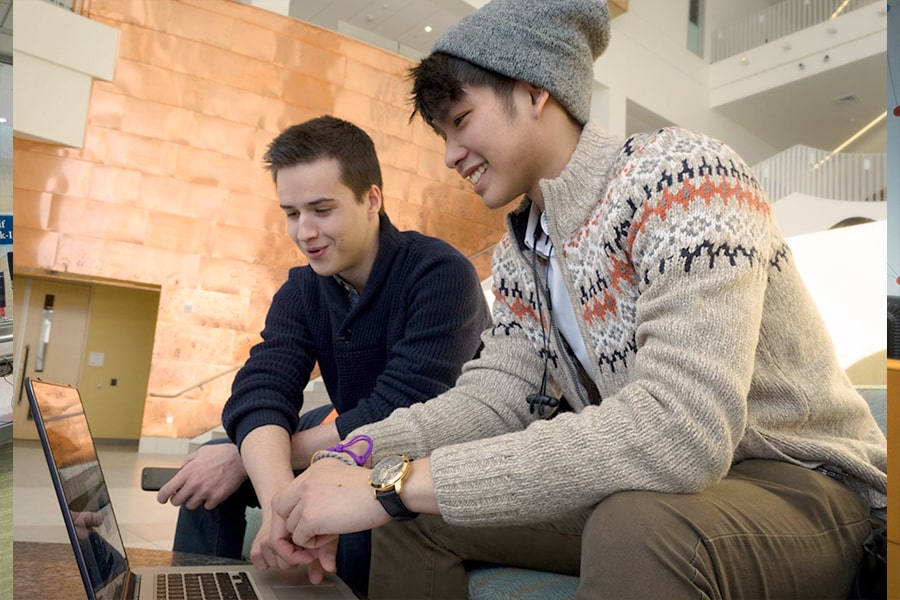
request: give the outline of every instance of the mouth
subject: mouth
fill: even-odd
[[[327,245],[322,247],[310,248],[306,248],[303,250],[308,259],[315,259],[319,258],[324,254],[327,249]]]
[[[480,179],[485,172],[487,168],[487,164],[481,164],[475,169],[465,177],[473,186],[477,184]]]

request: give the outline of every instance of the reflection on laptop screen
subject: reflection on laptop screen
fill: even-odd
[[[35,417],[63,514],[85,584],[95,599],[120,598],[127,579],[128,570],[123,541],[109,500],[109,496],[78,391],[72,387],[35,380],[26,380],[26,389]]]

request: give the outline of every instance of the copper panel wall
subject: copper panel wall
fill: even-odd
[[[182,390],[244,361],[251,346],[258,341],[268,303],[290,267],[305,260],[287,236],[270,177],[261,169],[261,157],[269,141],[288,125],[328,112],[364,127],[374,139],[384,169],[386,209],[400,229],[416,229],[445,239],[469,257],[499,240],[504,214],[486,210],[467,184],[443,166],[441,141],[419,122],[409,123],[407,60],[337,34],[231,0],[91,0],[89,17],[121,30],[114,81],[93,83],[84,149],[76,150],[16,138],[14,145],[14,189],[17,266],[39,272],[58,271],[81,277],[161,286],[161,294],[142,436],[192,437],[217,425],[230,385],[230,375],[175,398],[153,396]],[[474,260],[482,278],[489,274],[489,253]]]

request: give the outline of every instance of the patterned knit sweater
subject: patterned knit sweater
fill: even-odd
[[[552,301],[572,303],[602,400],[599,405],[589,404],[557,330],[548,332],[550,388],[566,397],[574,409],[543,421],[530,412],[525,396],[538,390],[544,367],[544,344],[535,293],[547,285],[535,282],[529,253],[521,241],[529,201],[509,216],[509,231],[496,250],[493,264],[495,303],[493,329],[482,335],[485,346],[480,358],[467,364],[455,388],[428,403],[400,410],[384,421],[359,429],[375,438],[375,459],[401,451],[415,457],[431,456],[436,498],[444,519],[452,524],[481,525],[545,520],[560,512],[592,506],[615,492],[634,489],[692,494],[721,479],[733,464],[749,458],[774,459],[811,467],[824,464],[845,474],[845,481],[880,514],[886,503],[886,441],[863,399],[857,394],[837,362],[832,343],[771,214],[769,204],[748,166],[729,148],[716,140],[675,128],[635,136],[622,143],[589,122],[565,170],[557,178],[540,182],[555,252],[570,296]]]

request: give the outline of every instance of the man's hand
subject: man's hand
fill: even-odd
[[[258,569],[263,570],[270,568],[286,569],[296,565],[308,563],[315,559],[309,553],[295,546],[289,539],[282,519],[270,509],[262,509],[262,522],[251,547],[251,560]]]
[[[204,445],[187,457],[178,473],[158,491],[157,501],[164,504],[169,500],[175,506],[183,505],[192,511],[202,505],[210,511],[235,492],[248,477],[236,445],[229,443]]]
[[[103,524],[103,516],[98,512],[89,511],[77,512],[72,511],[72,518],[77,537],[81,539],[87,538],[93,529]]]
[[[336,551],[338,535],[330,536],[330,540],[319,548],[307,549],[298,547],[291,541],[283,520],[271,508],[263,511],[263,520],[251,549],[251,560],[258,569],[278,568],[285,569],[301,564],[308,564],[308,576],[311,583],[318,584],[324,579],[325,572],[336,573]]]
[[[275,513],[283,522],[283,532],[296,546],[309,550],[316,550],[326,547],[332,543],[336,534],[356,532],[374,528],[383,525],[392,519],[374,497],[368,481],[370,470],[348,465],[336,459],[326,458],[316,462],[274,497],[272,503]],[[321,562],[325,567],[327,559],[323,557]]]

